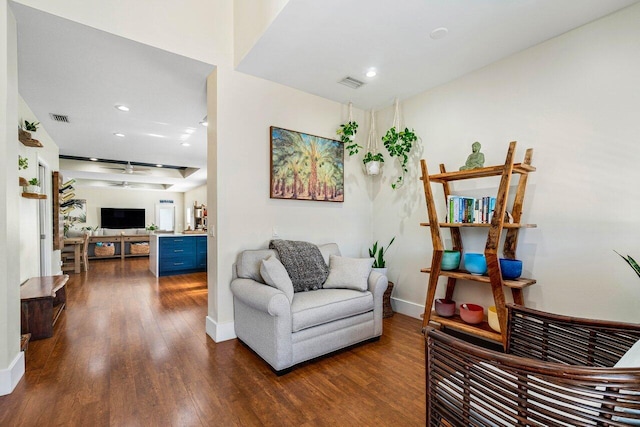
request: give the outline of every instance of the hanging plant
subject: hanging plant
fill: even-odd
[[[398,102],[396,99],[395,106],[395,113],[393,125],[382,138],[382,141],[390,156],[398,159],[403,173],[395,179],[397,180],[391,185],[394,190],[400,187],[404,184],[404,175],[408,172],[407,163],[408,165],[409,154],[413,147],[413,143],[417,141],[417,137],[413,129],[406,128],[398,132],[399,124],[399,111]]]
[[[28,158],[25,157],[19,156],[18,162],[19,170],[23,170],[28,168]]]
[[[346,123],[339,126],[341,127],[337,130],[337,134],[340,135],[340,140],[347,145],[345,145],[345,149],[348,150],[350,156],[358,153],[362,147],[355,142],[355,138],[357,131],[358,123],[354,121],[350,121]]]
[[[381,167],[384,162],[383,154],[378,151],[377,139],[375,133],[375,116],[373,110],[371,110],[370,115],[371,115],[370,128],[367,143],[367,152],[363,158],[363,162],[367,175],[379,175]]]
[[[335,132],[340,136],[340,140],[345,144],[345,149],[348,150],[350,156],[357,154],[362,147],[354,141],[357,133],[358,124],[352,117],[352,104],[350,101],[349,106],[349,115],[348,122],[339,126],[341,127]]]

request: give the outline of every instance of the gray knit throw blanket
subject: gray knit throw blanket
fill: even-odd
[[[269,246],[270,249],[274,249],[278,251],[279,257],[293,283],[294,292],[299,292],[320,289],[328,276],[329,270],[318,247],[315,245],[307,242],[283,240],[271,240]]]

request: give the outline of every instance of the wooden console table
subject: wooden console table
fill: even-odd
[[[22,334],[31,334],[31,339],[35,340],[52,337],[53,333],[53,327],[66,305],[66,293],[65,286],[69,278],[67,275],[36,277],[29,279],[20,286],[21,308],[21,326]]]

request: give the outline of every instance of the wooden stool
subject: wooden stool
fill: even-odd
[[[391,304],[391,295],[393,290],[394,284],[394,283],[389,281],[388,286],[383,296],[383,318],[393,317],[394,313]]]

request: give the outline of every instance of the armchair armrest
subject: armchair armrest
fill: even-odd
[[[388,286],[388,281],[387,277],[380,273],[376,271],[372,271],[369,276],[368,281],[368,290],[374,294],[374,299],[378,294],[382,295],[386,290]]]
[[[255,281],[251,279],[238,278],[231,281],[231,290],[234,296],[250,307],[263,312],[267,313],[272,316],[290,315],[290,303],[286,296],[282,291],[267,285]]]
[[[384,294],[388,286],[388,280],[386,276],[376,271],[372,271],[369,276],[368,281],[368,290],[373,294],[374,304],[374,335],[379,336],[382,334],[383,324],[382,320],[383,316],[383,300]]]

